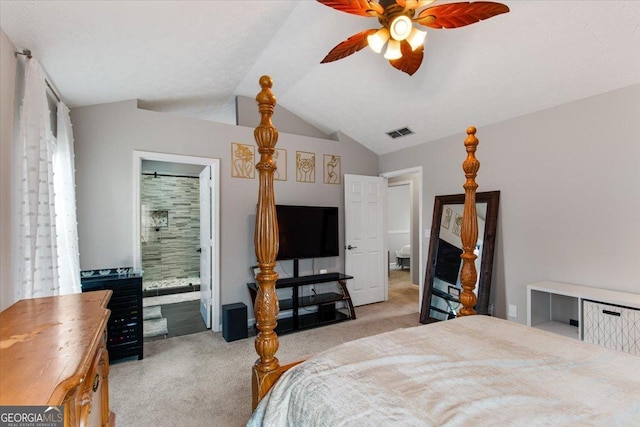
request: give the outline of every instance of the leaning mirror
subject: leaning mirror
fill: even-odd
[[[435,196],[432,225],[420,318],[420,323],[428,323],[455,318],[461,306],[458,297],[461,292],[460,275],[462,247],[460,233],[464,203],[464,194]],[[500,192],[476,192],[476,206],[478,218],[478,239],[475,252],[478,257],[475,262],[478,277],[475,289],[477,300],[475,308],[478,314],[489,314],[489,303],[498,209]]]

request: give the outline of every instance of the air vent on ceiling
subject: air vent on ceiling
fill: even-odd
[[[404,136],[409,135],[415,133],[407,127],[406,127],[398,129],[386,133],[392,138],[395,139]]]

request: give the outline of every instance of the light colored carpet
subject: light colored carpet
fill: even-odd
[[[116,413],[118,427],[173,426],[244,426],[251,414],[251,367],[257,358],[253,337],[227,343],[220,334],[208,331],[194,334],[145,343],[144,359],[118,362],[111,365],[109,380],[111,410]],[[286,335],[280,337],[280,348],[277,355],[282,364],[303,359],[341,343],[374,334],[418,325],[418,288],[408,282],[408,270],[405,276],[396,276],[393,270],[389,287],[389,301],[355,308],[358,319]]]

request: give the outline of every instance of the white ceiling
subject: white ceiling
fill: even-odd
[[[368,48],[347,58],[328,64],[319,64],[330,49],[356,32],[379,27],[377,20],[339,12],[313,1],[1,1],[0,6],[0,25],[18,49],[29,48],[43,66],[69,108],[138,98],[145,108],[235,124],[234,98],[238,95],[253,97],[259,92],[258,77],[266,73],[274,79],[273,91],[280,105],[329,134],[339,130],[381,154],[463,132],[470,124],[479,127],[640,82],[640,1],[501,1],[510,7],[511,12],[467,27],[449,30],[430,30],[422,67],[411,77],[397,70]],[[393,140],[385,132],[407,126],[416,134]]]

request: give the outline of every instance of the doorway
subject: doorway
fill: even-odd
[[[421,238],[422,222],[422,167],[387,172],[380,175],[388,179],[387,215],[386,228],[389,276],[389,299],[399,294],[404,298],[412,298],[417,304],[417,310],[420,310],[423,290],[421,284],[424,276],[423,243]]]
[[[385,212],[387,183],[385,179],[381,177],[345,174],[344,178],[345,256],[345,274],[354,277],[347,284],[353,305],[357,306],[379,302],[387,300],[388,288],[385,242]]]
[[[141,166],[140,190],[141,232],[141,267],[144,273],[143,288],[143,297],[172,295],[200,291],[200,196],[199,174],[205,166],[200,165],[155,161],[143,159]],[[186,296],[182,300],[199,299]]]
[[[147,152],[134,151],[134,237],[134,268],[143,271],[144,307],[162,307],[165,312],[174,314],[174,320],[170,317],[164,331],[160,328],[158,335],[166,337],[195,332],[209,328],[215,331],[220,331],[219,237],[219,160],[214,159]],[[150,319],[166,318],[156,308],[145,310],[144,316]],[[206,185],[207,202],[202,201],[202,185]],[[201,175],[205,175],[209,178],[204,181]],[[202,212],[206,212],[204,224]],[[207,258],[206,263],[201,262],[203,257]],[[204,252],[201,243],[206,243]]]

